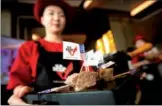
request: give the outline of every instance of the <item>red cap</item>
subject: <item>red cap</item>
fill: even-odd
[[[74,9],[72,7],[62,0],[37,0],[34,6],[34,16],[36,20],[40,23],[41,23],[40,19],[42,15],[45,8],[50,5],[56,5],[62,8],[65,13],[66,19],[68,23],[70,21],[72,17],[70,16],[72,16],[74,11],[73,12]]]
[[[144,40],[144,36],[140,35],[136,35],[135,40],[134,38],[134,43],[138,40]]]

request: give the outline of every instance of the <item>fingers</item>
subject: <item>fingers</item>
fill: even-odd
[[[19,85],[16,87],[15,88],[13,92],[14,95],[19,96],[19,91],[20,93],[21,88],[23,88],[23,85]]]
[[[9,98],[8,103],[10,105],[30,105],[26,103],[20,98],[15,95],[13,95]]]
[[[140,80],[143,80],[146,76],[146,72],[142,73],[142,74],[140,78]]]
[[[26,86],[25,86],[21,88],[18,95],[20,97],[22,97],[29,92],[30,92],[30,89]]]
[[[22,97],[26,94],[32,91],[32,88],[31,88],[27,86],[23,86],[21,85],[17,87],[14,89],[14,95],[16,95],[18,97]]]
[[[13,99],[14,99],[14,95],[12,95],[8,100],[8,104],[12,105]]]

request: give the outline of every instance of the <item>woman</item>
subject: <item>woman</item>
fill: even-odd
[[[70,14],[70,6],[64,2],[60,0],[37,0],[37,1],[34,7],[34,15],[37,21],[41,23],[45,28],[46,36],[38,41],[28,41],[26,42],[20,47],[18,55],[11,69],[10,74],[9,82],[7,88],[9,90],[13,90],[13,95],[9,98],[8,103],[12,105],[24,105],[28,104],[24,102],[21,98],[22,97],[26,94],[34,90],[35,91],[39,91],[47,89],[58,86],[61,86],[52,82],[56,80],[66,80],[66,79],[70,74],[80,70],[76,69],[78,66],[77,61],[63,60],[62,57],[62,53],[63,47],[62,42],[62,38],[61,34],[64,29]]]

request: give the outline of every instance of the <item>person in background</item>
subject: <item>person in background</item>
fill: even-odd
[[[134,40],[135,45],[135,49],[129,52],[128,51],[128,55],[133,59],[131,59],[131,63],[135,69],[138,68],[143,65],[151,63],[147,60],[145,60],[145,56],[144,53],[145,53],[152,49],[153,45],[145,40],[144,36],[140,35],[137,35]]]
[[[138,35],[135,37],[135,41],[134,39],[136,49],[130,52],[127,53],[132,57],[132,63],[135,68],[137,68],[141,66],[146,64],[150,64],[152,62],[158,62],[162,60],[161,56],[162,58],[161,53],[159,47],[160,44],[158,45],[153,46],[153,45],[145,40],[144,36]]]
[[[80,62],[76,61],[68,60],[63,60],[62,54],[63,50],[62,37],[62,33],[65,27],[70,20],[70,18],[72,15],[73,8],[71,7],[66,3],[61,0],[37,0],[34,6],[34,15],[37,21],[43,25],[45,29],[45,35],[46,33],[45,38],[34,41],[28,41],[21,45],[19,49],[18,54],[10,71],[9,80],[7,87],[8,90],[13,90],[13,95],[9,98],[8,103],[11,105],[29,105],[23,101],[22,97],[30,92],[32,92],[34,87],[34,91],[40,91],[54,87],[60,86],[61,85],[54,84],[53,81],[58,80],[66,80],[69,75],[72,75],[80,69],[78,63]]]
[[[139,35],[138,34],[135,38],[135,45],[136,49],[133,51],[128,53],[132,58],[132,64],[135,69],[140,68],[142,66],[146,65],[147,68],[145,70],[144,67],[139,70],[141,71],[145,71],[140,74],[140,79],[139,84],[136,85],[138,92],[137,90],[137,95],[136,104],[147,104],[151,103],[158,104],[160,103],[159,96],[155,96],[160,94],[158,94],[157,91],[160,93],[158,90],[161,88],[160,83],[159,85],[160,80],[158,78],[159,75],[157,75],[161,72],[159,68],[159,73],[157,72],[158,70],[156,69],[160,67],[161,66],[157,64],[161,61],[161,55],[162,55],[160,51],[161,51],[157,45],[157,47],[152,45],[151,43],[147,42],[143,36]],[[154,92],[154,93],[151,93],[151,91]],[[158,89],[155,87],[159,87]]]
[[[132,58],[131,61],[131,67],[134,69],[136,69],[144,65],[149,64],[149,62],[150,61],[146,60],[145,59],[144,53],[148,51],[152,48],[153,45],[145,40],[144,36],[140,35],[137,35],[134,40],[135,48],[133,48],[130,50],[128,51],[127,49],[128,55]],[[137,92],[136,90],[136,95],[135,104],[139,104],[142,96],[142,93],[140,85],[138,83],[136,84],[136,88]],[[143,72],[140,76],[140,79],[143,79],[146,75],[145,71],[144,74]]]
[[[144,59],[144,53],[150,50],[153,46],[153,45],[145,40],[144,36],[140,35],[138,35],[135,37],[134,44],[135,42],[135,47],[136,49],[131,52],[128,52],[128,53],[132,58],[132,63],[135,63],[140,61]]]

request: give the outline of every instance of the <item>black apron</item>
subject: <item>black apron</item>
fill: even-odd
[[[58,87],[63,85],[65,84],[53,83],[55,81],[62,81],[66,80],[67,76],[68,76],[74,73],[79,72],[80,68],[80,62],[76,60],[63,60],[63,53],[61,52],[52,52],[46,51],[42,45],[41,46],[40,42],[36,42],[38,46],[39,58],[38,57],[37,68],[37,72],[35,82],[33,83],[34,87],[34,89],[36,92],[44,90],[55,87]],[[64,73],[59,71],[62,70],[67,70]],[[61,73],[63,73],[61,79]]]

